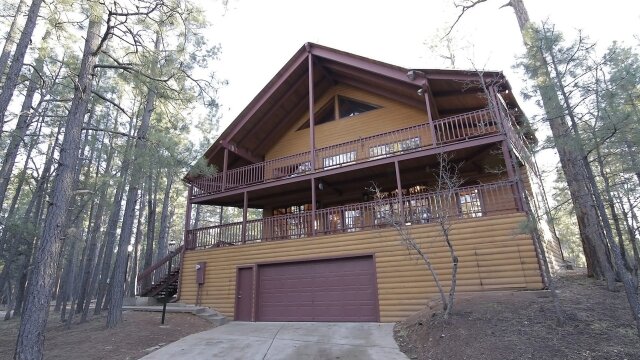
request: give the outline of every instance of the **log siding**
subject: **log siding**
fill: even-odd
[[[181,277],[181,302],[195,304],[198,291],[195,278],[195,267],[198,262],[206,261],[206,283],[200,290],[198,304],[211,307],[233,319],[237,267],[263,263],[320,258],[354,256],[366,254],[375,254],[381,322],[391,322],[400,320],[424,307],[429,299],[437,296],[434,284],[425,266],[402,246],[395,230],[391,229],[369,231],[245,245],[186,252]],[[460,260],[458,279],[458,292],[467,292],[512,289],[541,289],[543,284],[531,235],[519,233],[526,216],[522,213],[508,214],[456,221],[452,230],[452,240]],[[450,275],[450,262],[447,249],[441,238],[436,224],[411,225],[411,232],[429,253],[433,263],[446,286]]]

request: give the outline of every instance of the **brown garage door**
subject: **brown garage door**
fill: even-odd
[[[258,300],[257,319],[261,321],[327,321],[372,322],[378,321],[377,291],[373,256],[287,263],[259,266]]]

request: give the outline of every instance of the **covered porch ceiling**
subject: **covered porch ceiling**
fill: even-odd
[[[480,84],[480,75],[473,71],[421,69],[407,69],[311,43],[307,43],[296,53],[229,126],[203,156],[220,170],[224,161],[224,148],[229,149],[228,168],[234,168],[262,161],[273,142],[285,134],[293,124],[297,120],[307,112],[309,105],[309,55],[312,60],[314,97],[319,98],[326,91],[338,84],[345,84],[427,111],[425,93],[429,100],[433,117],[438,118],[471,111],[486,107],[485,92]],[[522,114],[508,83],[500,72],[486,71],[481,74],[486,83],[497,84],[503,99],[516,114]],[[519,121],[525,121],[523,114]]]

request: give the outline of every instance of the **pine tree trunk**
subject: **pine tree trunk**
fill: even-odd
[[[635,271],[637,277],[640,266],[640,249],[635,229],[634,230],[633,224],[638,222],[631,200],[627,195],[626,199],[630,208],[629,215],[625,209],[625,206],[621,196],[618,193],[618,202],[620,207],[623,214],[623,218],[625,222],[627,228],[627,232],[634,256],[635,263],[633,267]],[[632,222],[629,221],[629,217],[631,217]]]
[[[157,255],[156,254],[156,259],[160,259],[167,255],[167,247],[168,225],[169,215],[170,195],[172,187],[173,182],[173,178],[170,171],[167,171],[166,185],[164,193],[161,216],[160,220],[160,224]]]
[[[550,127],[575,210],[589,273],[596,276],[605,278],[609,289],[615,289],[615,274],[605,246],[607,241],[598,226],[600,222],[586,179],[585,170],[582,166],[582,157],[574,148],[575,142],[565,118],[564,111],[554,85],[546,60],[538,48],[536,55],[540,63],[544,64],[540,70],[541,74],[537,82],[548,123]],[[520,28],[525,45],[529,48],[536,47],[531,42],[529,25],[530,21],[523,0],[510,0],[509,5],[514,9]]]
[[[19,39],[10,65],[0,91],[0,136],[4,125],[6,114],[8,107],[18,82],[18,80],[31,39],[36,23],[40,9],[43,0],[32,0],[24,27]]]
[[[153,241],[155,232],[155,220],[156,210],[154,200],[155,194],[153,186],[152,175],[150,174],[147,178],[147,219],[145,255],[143,269],[149,268],[153,263],[154,245]],[[148,288],[151,284],[151,280],[148,276],[144,281],[143,287]]]
[[[54,156],[56,151],[56,147],[61,130],[62,121],[59,125],[56,133],[49,145],[45,162],[39,178],[35,187],[35,190],[24,214],[24,219],[25,223],[32,223],[36,228],[35,234],[40,234],[43,203],[45,199],[46,188],[50,178],[54,161]],[[19,281],[17,285],[17,290],[15,311],[14,315],[18,316],[22,314],[26,284],[28,277],[28,269],[33,257],[33,251],[38,237],[33,237],[30,239],[25,239],[27,246],[25,252],[24,260],[19,271],[20,275]]]
[[[135,238],[134,245],[134,253],[131,270],[129,276],[128,295],[132,297],[136,295],[135,282],[137,276],[138,270],[138,263],[139,247],[141,242],[142,236],[142,221],[144,218],[145,203],[144,200],[146,194],[143,192],[141,196],[141,200],[138,209],[138,216],[137,221]]]
[[[106,187],[109,183],[105,183],[105,186],[94,186],[94,189],[100,193],[95,212],[93,216],[92,226],[89,231],[88,236],[89,240],[88,243],[87,258],[82,273],[82,277],[77,304],[78,313],[82,311],[81,322],[86,321],[91,300],[94,293],[95,283],[94,274],[97,274],[97,264],[96,257],[98,249],[98,239],[102,223],[107,197]],[[107,156],[104,174],[111,174],[112,162],[115,150],[111,143]],[[99,176],[100,172],[100,166],[96,166],[96,180]],[[117,128],[117,116],[114,127]]]
[[[60,293],[59,299],[61,303],[60,317],[61,323],[66,321],[67,306],[72,296],[75,262],[77,242],[77,234],[73,233],[67,233],[66,236],[70,240],[69,249],[67,255],[67,260],[63,272],[63,276],[61,280]],[[76,229],[69,229],[72,231]]]
[[[70,108],[61,149],[58,169],[53,186],[53,193],[46,217],[42,236],[29,278],[29,286],[19,330],[14,358],[21,360],[42,359],[44,347],[44,335],[53,283],[50,275],[56,267],[65,217],[72,195],[72,187],[75,169],[77,168],[82,125],[91,94],[93,69],[97,56],[96,50],[99,44],[102,21],[102,17],[93,15],[90,19],[83,53],[73,98]],[[41,0],[34,0],[29,15],[23,36],[31,28],[24,46],[24,53],[34,27]],[[15,55],[11,68],[17,63]],[[24,55],[18,59],[21,66]],[[0,104],[2,114],[6,108]],[[29,20],[33,13],[32,25]],[[18,48],[23,40],[21,36]]]
[[[112,208],[108,219],[105,234],[104,256],[97,262],[96,270],[101,263],[100,270],[101,268],[98,285],[94,315],[100,314],[103,302],[108,289],[110,272],[112,267],[112,258],[116,240],[118,223],[120,219],[121,206],[125,185],[126,187],[126,179],[129,172],[130,162],[127,158],[123,163],[121,170],[120,179],[118,183],[112,204]],[[130,151],[126,150],[125,156],[130,156]],[[126,148],[130,150],[130,145]],[[84,307],[88,307],[87,302]]]
[[[117,235],[117,228],[120,216],[122,199],[128,176],[131,163],[130,158],[134,140],[130,137],[127,141],[120,171],[120,177],[118,181],[104,235],[105,239],[101,248],[99,256],[96,265],[95,284],[97,284],[96,297],[96,304],[94,310],[94,315],[99,315],[108,289],[110,272],[112,265],[112,257]],[[129,135],[133,134],[134,120],[132,117],[129,122]],[[85,304],[85,308],[89,308],[90,297]],[[100,272],[97,271],[100,267]]]
[[[17,5],[15,14],[6,37],[0,57],[0,78],[2,78],[6,68],[12,50],[14,45],[16,34],[17,36],[18,20],[23,16],[22,12],[25,4],[25,0],[20,0]]]
[[[28,129],[36,116],[35,111],[32,112],[33,99],[40,86],[41,81],[39,75],[43,71],[44,57],[42,54],[35,60],[35,69],[37,70],[32,71],[29,83],[24,97],[22,106],[18,118],[15,129],[10,133],[10,137],[3,163],[0,168],[0,212],[2,209],[7,189],[11,179],[11,175],[20,146],[24,139]],[[49,35],[48,30],[43,39],[45,43]]]
[[[11,224],[15,222],[17,218],[17,213],[16,208],[26,180],[27,172],[31,159],[31,155],[37,143],[37,139],[40,133],[41,127],[39,127],[39,130],[31,140],[28,148],[22,169],[17,177],[14,193],[8,211],[4,220],[6,224]],[[22,234],[15,236],[10,228],[5,227],[5,231],[3,231],[0,237],[0,247],[4,248],[6,243],[10,252],[3,269],[3,276],[0,276],[0,289],[3,289],[5,285],[4,282],[9,280],[12,274],[10,272],[13,266],[14,261],[19,260],[17,256],[17,251],[21,248],[22,242]],[[14,240],[9,246],[9,240]]]
[[[638,296],[637,280],[633,278],[625,268],[620,247],[614,240],[612,231],[600,192],[580,139],[580,135],[576,120],[569,102],[569,98],[562,84],[556,62],[553,57],[553,52],[550,53],[552,64],[547,63],[542,51],[538,49],[539,59],[544,66],[544,81],[548,83],[540,88],[544,105],[546,110],[545,98],[555,103],[554,107],[561,104],[553,85],[549,64],[553,68],[556,78],[556,85],[561,93],[571,122],[571,129],[575,138],[573,144],[578,149],[568,149],[573,155],[572,159],[578,161],[573,164],[581,164],[583,173],[577,172],[571,176],[586,183],[585,188],[590,190],[594,198],[581,199],[580,203],[586,203],[593,204],[589,210],[593,212],[597,211],[594,224],[600,224],[605,232],[605,237],[597,239],[595,246],[599,260],[610,290],[615,290],[615,274],[606,251],[609,247],[613,256],[613,262],[624,286],[631,312],[637,327],[638,336],[640,336],[640,300]],[[551,114],[557,114],[555,119],[550,119],[550,124],[562,120],[566,131],[561,134],[570,135],[563,113],[554,112]],[[522,0],[511,0],[510,4],[516,9],[516,4],[520,5],[520,10],[516,10],[516,14],[527,14]],[[562,161],[562,155],[558,146],[558,152]],[[570,174],[564,173],[568,181]],[[523,36],[526,43],[528,36]],[[527,32],[525,28],[523,35]],[[586,179],[582,180],[580,175]],[[599,213],[600,219],[596,217]],[[552,125],[552,133],[554,129]]]

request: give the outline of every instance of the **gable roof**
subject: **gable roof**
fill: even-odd
[[[434,119],[450,114],[469,111],[484,107],[484,100],[478,95],[481,91],[478,73],[474,71],[427,69],[408,69],[312,43],[305,43],[266,85],[228,127],[221,134],[204,155],[209,163],[222,167],[224,149],[229,147],[229,166],[234,167],[261,161],[272,144],[270,140],[280,138],[309,108],[309,63],[312,62],[315,99],[335,84],[341,83],[401,102],[406,105],[426,110],[425,98],[418,90],[428,91]],[[485,71],[481,74],[486,81],[497,81],[505,99],[510,106],[520,110],[510,91],[510,86],[500,71]]]

